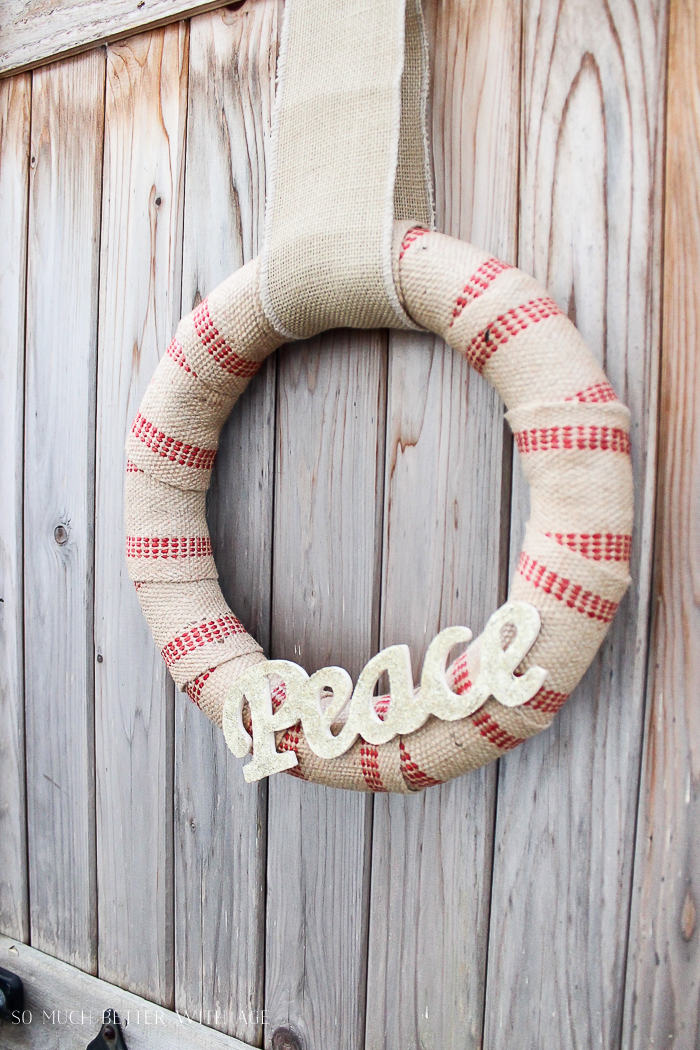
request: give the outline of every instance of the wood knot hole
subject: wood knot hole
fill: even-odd
[[[58,524],[54,530],[54,538],[57,544],[61,545],[65,545],[68,539],[68,531],[64,524]]]
[[[300,1039],[294,1032],[289,1029],[284,1027],[280,1027],[273,1033],[272,1042],[272,1050],[303,1050],[303,1046]]]
[[[694,898],[690,886],[686,893],[683,906],[681,918],[681,930],[683,939],[686,943],[690,941],[693,935],[696,925],[697,913]]]

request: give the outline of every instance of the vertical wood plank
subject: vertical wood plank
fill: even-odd
[[[95,637],[96,653],[96,720],[99,910],[99,976],[168,1007],[174,999],[173,922],[173,687],[141,613],[125,567],[123,521],[124,439],[160,355],[164,353],[180,313],[181,273],[181,234],[186,113],[188,26],[180,23],[108,48],[107,63],[99,341]]]
[[[700,962],[697,919],[700,890],[700,845],[697,831],[700,820],[700,728],[698,699],[700,618],[700,448],[697,431],[700,414],[700,372],[698,352],[700,237],[698,190],[700,183],[700,12],[693,0],[675,0],[671,3],[666,172],[663,324],[655,600],[642,785],[639,815],[623,1045],[632,1049],[671,1046],[676,1050],[694,1050],[700,1039]]]
[[[541,1046],[613,1048],[620,1044],[635,816],[639,778],[651,558],[660,305],[660,235],[666,23],[665,0],[622,0],[612,4],[587,0],[527,0],[524,24],[520,266],[536,276],[575,322],[632,414],[632,451],[636,502],[630,588],[598,658],[551,729],[500,760],[500,767],[488,977],[485,1043],[496,1050],[512,1045],[513,1032],[524,1032]],[[512,553],[519,551],[528,500],[519,467],[516,463],[513,504]]]
[[[273,582],[272,649],[276,657],[295,660],[310,671],[338,662],[355,677],[376,648],[379,541],[385,393],[386,337],[377,333],[339,331],[280,351]],[[310,785],[285,776],[269,784],[266,998],[266,1048],[277,1026],[290,1026],[301,1034],[306,1047],[322,1046],[327,1050],[360,1050],[363,1040],[371,800],[367,796]]]
[[[0,738],[0,930],[23,941],[29,940],[28,887],[26,824],[23,655],[23,598],[22,573],[24,361],[27,222],[31,101],[31,75],[20,75],[0,82],[0,243],[3,247],[0,256],[0,382],[3,401],[0,417],[0,584],[0,724],[3,728]]]
[[[245,784],[241,765],[227,749],[222,735],[182,693],[176,693],[175,760],[175,889],[176,1009],[257,1046],[262,1044],[267,786]],[[259,252],[263,226],[265,187],[265,152],[269,141],[280,11],[277,0],[263,2],[196,18],[191,21],[182,310],[187,312],[226,276]],[[271,359],[238,402],[222,434],[208,505],[209,525],[223,593],[249,630],[269,653],[276,358]]]
[[[503,409],[494,390],[437,338],[392,333],[390,354],[381,645],[406,641],[411,647],[416,675],[430,639],[445,626],[464,622],[477,633],[502,599],[508,533],[503,511],[509,452],[503,443]],[[395,1050],[408,1046],[459,1048],[481,1046],[496,769],[488,768],[412,798],[378,796],[375,802],[366,1050]],[[517,208],[520,6],[515,0],[431,2],[425,5],[431,41],[433,132],[438,228],[514,261],[517,241]]]
[[[96,51],[34,73],[33,84],[26,330],[25,499],[25,659],[28,829],[32,944],[87,971],[94,972],[96,957],[94,762],[93,603],[95,398],[99,228],[103,126],[104,54]]]

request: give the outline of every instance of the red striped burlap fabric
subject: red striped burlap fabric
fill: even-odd
[[[549,671],[542,690],[525,705],[509,710],[493,700],[465,720],[447,723],[431,718],[419,731],[377,747],[360,740],[342,757],[324,762],[309,749],[299,725],[278,735],[278,748],[296,752],[299,765],[290,772],[304,779],[354,790],[413,792],[484,765],[547,727],[585,672],[603,640],[628,584],[632,514],[629,415],[571,322],[532,278],[466,243],[405,223],[395,224],[394,275],[401,304],[416,326],[439,334],[500,392],[531,489],[531,516],[509,598],[527,601],[540,610],[541,632],[522,668],[536,663]],[[127,442],[126,513],[126,560],[147,620],[174,680],[218,726],[230,687],[242,670],[265,656],[228,607],[217,584],[203,503],[223,421],[261,361],[283,341],[264,315],[260,294],[258,260],[237,271],[183,320],[146,393]],[[448,671],[453,690],[464,692],[479,669],[478,637]],[[275,690],[276,705],[284,701],[284,687]]]

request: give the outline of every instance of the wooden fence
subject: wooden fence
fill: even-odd
[[[695,1049],[700,1038],[700,961],[696,915],[700,870],[700,371],[698,349],[700,233],[700,6],[688,0],[425,0],[432,64],[432,129],[439,226],[533,272],[574,320],[631,411],[636,508],[631,587],[598,659],[551,729],[484,770],[411,798],[352,795],[281,778],[249,787],[219,733],[173,685],[152,642],[124,568],[122,511],[125,435],[179,316],[260,248],[281,6],[279,0],[247,0],[0,80],[0,761],[0,927],[4,933],[149,1000],[198,1018],[255,1046],[269,1047],[279,1026],[296,1030],[306,1050]],[[436,338],[404,333],[336,331],[280,351],[253,382],[226,427],[207,510],[224,594],[268,653],[315,667],[338,662],[355,675],[379,647],[405,640],[418,667],[428,640],[452,622],[479,629],[503,598],[528,499],[495,392]]]

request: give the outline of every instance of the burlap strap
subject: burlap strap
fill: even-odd
[[[261,293],[264,310],[275,330],[288,339],[304,338],[335,326],[416,328],[401,307],[392,272],[393,219],[410,219],[432,227],[433,207],[426,127],[427,53],[420,0],[286,0],[273,134],[271,183],[267,201],[265,242],[262,255]]]

